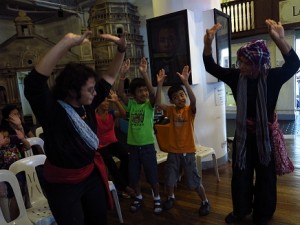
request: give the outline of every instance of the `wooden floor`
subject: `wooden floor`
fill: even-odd
[[[198,216],[198,211],[200,204],[199,198],[195,192],[187,190],[183,184],[179,183],[175,193],[177,201],[175,207],[168,211],[164,211],[161,215],[153,215],[153,202],[150,189],[146,182],[142,182],[142,192],[144,196],[144,204],[141,210],[136,213],[131,213],[129,210],[131,199],[120,199],[125,224],[140,225],[196,225],[200,224],[205,225],[221,225],[226,224],[224,219],[227,214],[232,211],[231,194],[230,190],[231,170],[231,164],[229,163],[219,166],[219,170],[221,181],[217,183],[213,168],[203,171],[203,184],[206,190],[207,195],[211,205],[211,211],[209,215],[204,217]],[[295,166],[295,172],[291,174],[278,177],[278,191],[277,209],[270,223],[272,225],[300,225],[300,136],[293,136],[293,138],[287,138],[286,141],[290,156]],[[117,225],[119,223],[116,211],[109,212],[109,225]],[[164,201],[165,198],[163,184],[163,163],[159,168],[160,179],[162,183],[161,186],[161,196]],[[252,224],[250,215],[242,224]]]

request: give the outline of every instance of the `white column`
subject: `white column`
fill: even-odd
[[[192,87],[197,99],[197,114],[195,122],[195,132],[197,145],[198,144],[215,148],[217,158],[220,163],[227,161],[226,122],[225,103],[225,90],[223,82],[208,84],[206,81],[205,71],[202,58],[204,32],[207,27],[203,23],[203,17],[202,13],[203,11],[215,8],[220,9],[220,0],[212,0],[208,1],[198,0],[152,0],[154,17],[186,9],[192,11],[194,15],[194,23],[193,25],[195,30],[193,39],[193,49],[191,57],[191,68],[193,76],[200,76],[197,78],[200,82]],[[164,99],[165,103],[169,103],[169,99]],[[165,93],[169,87],[164,87],[164,91]],[[207,157],[206,161],[212,159]]]

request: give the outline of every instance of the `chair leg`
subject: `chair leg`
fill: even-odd
[[[3,216],[6,220],[6,221],[10,221],[11,220],[9,207],[10,203],[9,204],[10,200],[6,197],[0,197],[0,210],[2,210]]]
[[[218,182],[220,182],[220,179],[218,170],[218,166],[216,156],[213,152],[212,157],[214,166],[215,172],[217,179]]]
[[[200,177],[202,178],[202,157],[198,156],[196,156],[196,160],[198,172]]]
[[[115,204],[115,205],[119,219],[119,220],[121,224],[124,223],[123,219],[120,205],[118,195],[116,189],[112,190],[111,189],[112,194]]]

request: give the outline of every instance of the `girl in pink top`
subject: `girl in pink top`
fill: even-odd
[[[117,139],[114,128],[115,124],[115,119],[120,117],[125,118],[126,116],[126,112],[121,103],[116,93],[112,90],[111,90],[108,98],[107,98],[100,104],[96,110],[97,130],[97,135],[100,141],[99,142],[98,150],[102,156],[110,174],[113,176],[114,182],[122,197],[127,198],[134,195],[133,189],[128,186],[128,152],[125,146]],[[114,162],[113,156],[118,158],[120,161],[120,167],[118,168],[115,161]],[[110,109],[110,103],[115,103],[117,110]]]

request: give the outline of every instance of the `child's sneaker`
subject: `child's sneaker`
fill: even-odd
[[[154,200],[154,213],[156,214],[160,214],[163,210],[161,203],[161,201],[159,198],[158,200]]]
[[[173,207],[175,203],[175,198],[171,197],[167,197],[169,198],[163,203],[163,208],[164,210],[168,210],[172,208],[173,208]]]
[[[133,212],[137,212],[142,206],[143,199],[140,199],[136,197],[132,203],[131,203],[130,207],[130,211]]]
[[[209,214],[210,210],[210,206],[208,201],[206,202],[202,202],[200,207],[199,210],[199,215],[201,216],[205,216]]]

